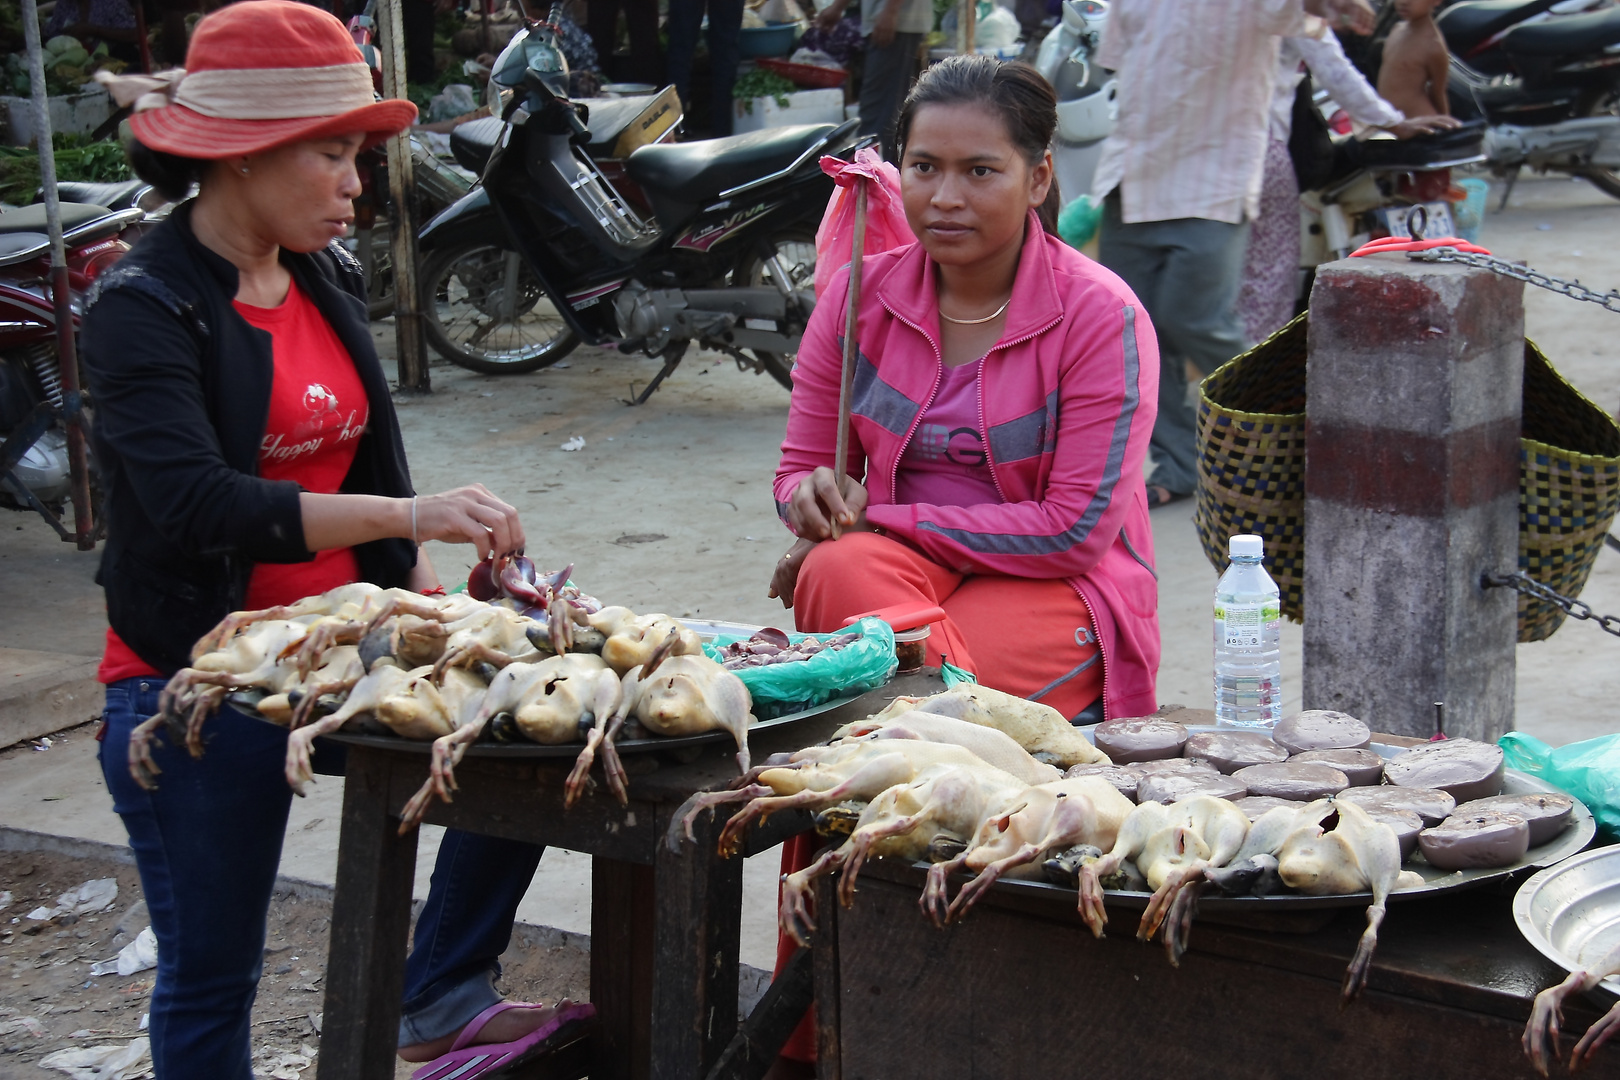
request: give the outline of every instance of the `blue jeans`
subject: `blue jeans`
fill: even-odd
[[[262,966],[267,917],[292,795],[283,775],[287,732],[224,707],[203,729],[207,752],[197,760],[165,734],[153,755],[162,772],[155,792],[140,788],[127,769],[129,731],[157,711],[162,679],[131,678],[106,686],[104,716],[107,726],[99,751],[103,777],[129,836],[159,947],[159,965],[150,1007],[150,1040],[158,1080],[251,1080],[250,1015]],[[451,831],[446,832],[409,963],[401,1043],[428,1041],[456,1030],[498,998],[492,986],[521,899],[543,848]],[[317,739],[316,770],[335,773],[333,748]]]
[[[1099,233],[1099,261],[1123,280],[1145,307],[1158,339],[1161,361],[1157,417],[1150,445],[1156,466],[1150,482],[1182,495],[1196,488],[1196,416],[1187,401],[1188,383],[1184,361],[1189,360],[1206,375],[1248,348],[1236,302],[1242,283],[1249,225],[1195,218],[1133,223],[1123,223],[1118,189],[1106,197]]]
[[[283,775],[287,732],[224,707],[204,728],[207,752],[197,760],[165,733],[153,756],[162,770],[156,791],[146,791],[133,780],[126,759],[130,730],[156,712],[163,679],[131,678],[106,686],[105,733],[98,755],[114,808],[126,826],[159,948],[156,980],[150,1004],[150,1038],[155,1074],[162,1080],[251,1080],[250,1015],[262,966],[267,916],[292,794]]]
[[[683,102],[691,104],[690,81],[700,25],[706,8],[710,19],[706,39],[708,47],[711,82],[710,108],[712,133],[717,137],[732,134],[733,112],[732,95],[739,63],[738,41],[744,7],[742,0],[670,0],[668,16],[668,42],[667,69],[670,82],[674,84]]]
[[[431,1041],[457,1031],[480,1012],[501,999],[492,984],[500,972],[498,958],[508,946],[518,906],[533,877],[544,850],[543,846],[447,829],[441,843],[427,900],[417,920],[405,978],[404,1003],[398,1039],[400,1047]]]

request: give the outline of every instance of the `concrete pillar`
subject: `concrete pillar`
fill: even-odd
[[[1517,561],[1518,454],[1523,366],[1522,283],[1457,265],[1419,263],[1394,254],[1338,261],[1319,268],[1312,295],[1309,340],[1303,705],[1352,713],[1378,731],[1417,736],[1434,734],[1434,701],[1446,702],[1446,734],[1492,741],[1514,725],[1516,594],[1479,586],[1482,571],[1512,571]]]

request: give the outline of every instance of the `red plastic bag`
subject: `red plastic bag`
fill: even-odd
[[[856,208],[855,183],[859,176],[867,179],[867,219],[863,250],[868,256],[914,243],[916,239],[905,218],[898,171],[892,164],[883,160],[875,147],[857,151],[855,162],[847,162],[831,155],[821,158],[821,167],[837,184],[816,236],[815,294],[818,300],[835,273],[851,262]]]

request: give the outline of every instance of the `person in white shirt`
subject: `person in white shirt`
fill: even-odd
[[[1156,466],[1147,493],[1152,507],[1190,496],[1196,484],[1194,412],[1187,401],[1186,361],[1206,373],[1243,351],[1247,343],[1236,311],[1249,221],[1257,216],[1272,96],[1281,37],[1305,34],[1307,13],[1365,34],[1372,28],[1373,13],[1364,0],[1113,0],[1099,55],[1102,65],[1119,73],[1119,114],[1116,129],[1105,142],[1094,180],[1094,195],[1104,202],[1099,241],[1101,262],[1120,276],[1142,302],[1157,331],[1161,349],[1159,412],[1151,446]]]
[[[1458,126],[1453,118],[1441,116],[1407,117],[1380,96],[1346,56],[1336,36],[1309,25],[1307,35],[1282,39],[1270,118],[1270,136],[1266,152],[1258,216],[1251,222],[1241,288],[1237,306],[1248,341],[1263,341],[1295,316],[1298,297],[1300,244],[1299,187],[1289,145],[1296,91],[1308,68],[1313,79],[1359,127],[1387,130],[1401,139]]]
[[[866,42],[859,100],[860,134],[880,136],[884,157],[891,162],[897,161],[893,129],[905,97],[919,70],[919,54],[924,39],[934,28],[933,0],[864,0],[861,6],[861,32]],[[850,0],[834,0],[817,16],[816,25],[830,31],[842,17]]]

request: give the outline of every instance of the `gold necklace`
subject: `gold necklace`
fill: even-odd
[[[945,314],[942,310],[938,312],[941,318],[958,325],[980,325],[992,321],[1004,313],[1010,305],[1011,296],[996,311],[987,316],[976,319],[963,319],[955,318]]]

